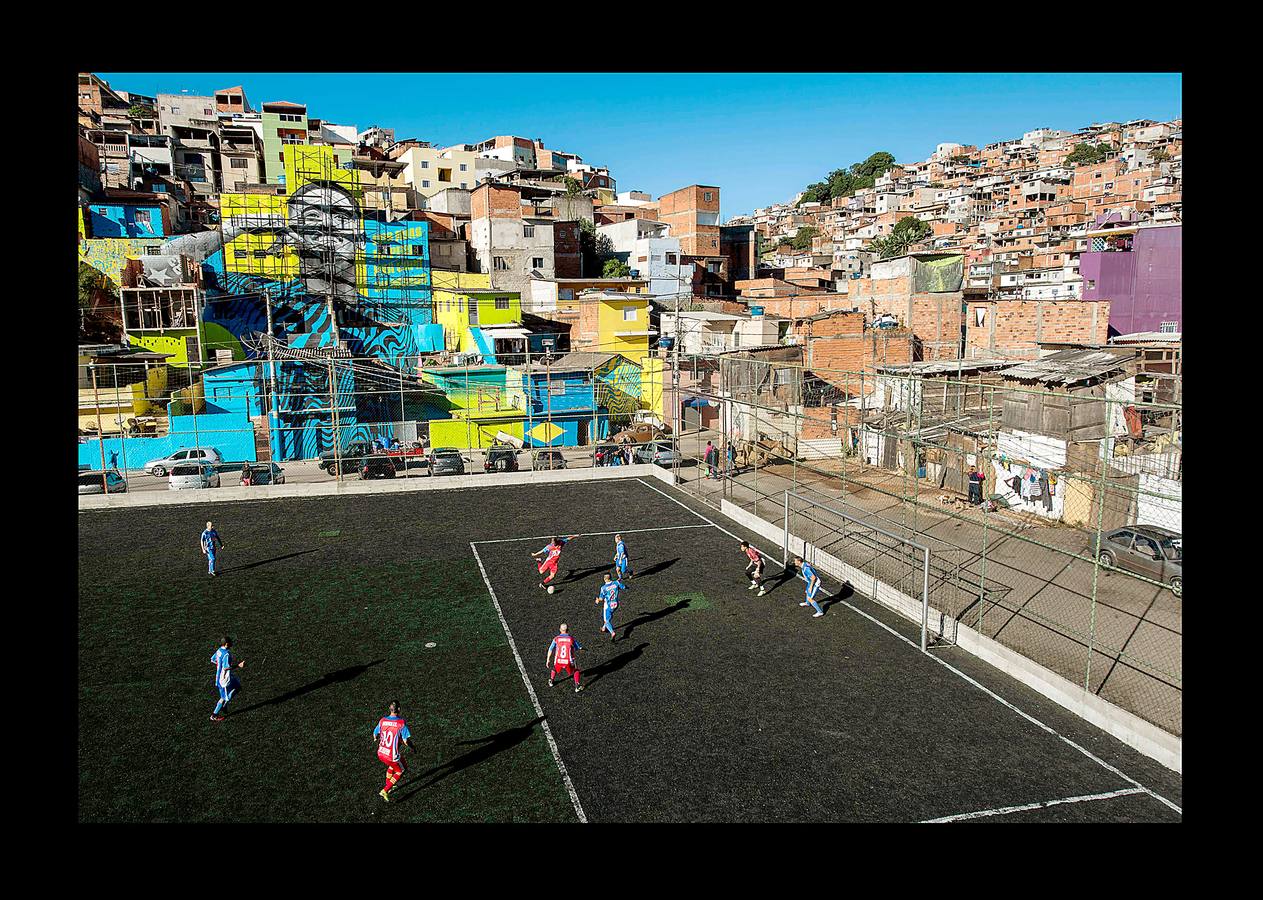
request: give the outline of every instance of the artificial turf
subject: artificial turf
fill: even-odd
[[[854,603],[898,631],[913,629],[826,579],[832,601],[823,620],[798,605],[803,587],[769,565],[774,590],[762,599],[746,589],[737,542],[643,483],[610,482],[94,511],[80,514],[79,801],[83,821],[573,821],[577,818],[483,577],[483,565],[589,821],[905,821],[1123,788],[1129,785],[851,610]],[[952,662],[1178,803],[1179,779],[962,653]],[[624,529],[635,573],[615,618],[621,640],[601,636],[596,590],[613,554],[612,535],[583,536],[565,550],[556,594],[542,592],[530,556],[550,533],[605,532]],[[408,775],[385,805],[376,794],[384,779],[370,731],[392,698],[400,700],[414,736]],[[565,681],[548,689],[544,653],[561,620],[587,648],[579,657],[587,690],[576,696]],[[247,664],[225,723],[207,720],[215,700],[210,657],[224,633]],[[1178,816],[1144,794],[1115,803],[1052,807],[1048,816],[1169,820]],[[208,578],[196,538],[209,517],[226,541],[219,578]]]

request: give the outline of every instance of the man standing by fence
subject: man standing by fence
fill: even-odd
[[[978,505],[982,503],[982,487],[985,480],[985,476],[977,470],[977,466],[971,465],[968,477],[969,485],[969,501],[971,505]]]

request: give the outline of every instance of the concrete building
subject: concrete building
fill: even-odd
[[[273,101],[262,103],[261,125],[263,152],[263,182],[269,184],[282,186],[285,182],[285,159],[284,148],[288,145],[307,145],[309,140],[309,126],[306,105],[284,101]]]
[[[514,164],[514,168],[537,169],[537,160],[535,150],[535,142],[521,137],[501,135],[483,141],[473,146],[474,153],[482,158],[495,159]]]
[[[477,186],[476,155],[459,145],[442,149],[418,142],[406,144],[390,155],[397,161],[403,164],[402,179],[415,193],[421,208],[429,208],[429,200],[436,195],[449,189],[472,190]]]
[[[262,162],[263,146],[257,130],[249,125],[225,124],[221,129],[219,165],[223,192],[243,192],[247,185],[264,183]]]
[[[1109,329],[1111,334],[1126,334],[1138,332],[1182,332],[1182,225],[1160,225],[1145,227],[1132,226],[1086,232],[1091,250],[1080,255],[1080,263],[1084,300],[1109,300]]]
[[[523,216],[522,191],[518,189],[494,184],[483,184],[471,193],[470,246],[474,271],[489,274],[493,290],[528,292],[531,278],[555,278],[554,249],[554,225],[549,219]]]
[[[691,256],[716,257],[721,255],[719,215],[720,209],[720,188],[712,186],[691,185],[660,197],[658,201],[659,220],[668,225],[671,235],[679,239],[683,254]]]
[[[174,163],[177,177],[188,181],[197,195],[206,196],[219,193],[223,187],[218,167],[220,147],[220,125],[214,97],[184,94],[157,94],[158,123],[162,132],[175,138]]]
[[[220,116],[229,118],[253,112],[242,86],[229,87],[215,91],[214,96],[215,107]]]
[[[667,224],[639,218],[597,227],[597,232],[609,237],[616,253],[638,277],[649,280],[649,293],[656,295],[673,295],[680,292],[691,293],[692,266],[684,262],[680,239],[668,236]]]
[[[678,340],[681,352],[696,355],[710,355],[757,347],[777,345],[780,341],[783,320],[776,316],[731,314],[708,311],[682,311],[678,314],[664,310],[660,315],[660,333]]]

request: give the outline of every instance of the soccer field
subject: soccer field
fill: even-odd
[[[1182,778],[954,647],[934,652],[950,669],[915,647],[918,628],[826,577],[823,619],[799,606],[804,584],[780,571],[780,550],[653,481],[611,481],[103,510],[79,514],[79,802],[82,821],[917,821],[953,817],[969,821],[1178,821]],[[414,738],[407,776],[385,804],[377,795],[384,775],[370,732],[392,698],[400,701]],[[601,634],[596,590],[612,559],[614,531],[623,531],[635,573],[615,615],[618,643]],[[210,658],[225,633],[246,666],[225,723],[208,721],[215,699]],[[586,650],[578,656],[587,690],[575,695],[568,680],[547,688],[546,649],[563,620]],[[562,555],[558,589],[546,595],[529,555],[554,534],[582,534]],[[746,538],[769,555],[770,593],[747,592],[738,538]],[[209,518],[225,540],[220,577],[209,579],[196,539]]]

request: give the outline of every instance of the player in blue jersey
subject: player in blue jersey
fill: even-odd
[[[812,566],[804,562],[802,556],[794,556],[795,562],[799,569],[799,575],[806,583],[806,599],[798,605],[803,606],[811,606],[816,610],[812,618],[822,617],[824,612],[815,599],[819,593],[821,585],[821,580]]]
[[[230,651],[232,644],[231,638],[224,636],[219,648],[210,659],[215,668],[215,685],[219,695],[219,699],[210,717],[211,721],[222,722],[226,717],[221,713],[233,697],[240,686],[234,673],[234,668],[244,669],[245,662],[234,658]]]
[[[217,574],[215,570],[216,556],[217,551],[223,549],[224,545],[214,527],[212,522],[208,521],[205,530],[201,533],[199,542],[202,552],[207,557],[209,575],[213,577]]]
[[[611,635],[611,641],[616,642],[616,635],[612,620],[613,611],[619,606],[618,598],[620,590],[626,590],[626,586],[619,580],[613,578],[607,572],[604,576],[604,582],[599,591],[595,604],[603,604],[603,624],[601,631],[609,631]]]
[[[621,534],[615,534],[615,554],[614,558],[615,574],[616,578],[620,580],[632,578],[632,574],[630,570],[630,565],[624,541]]]

